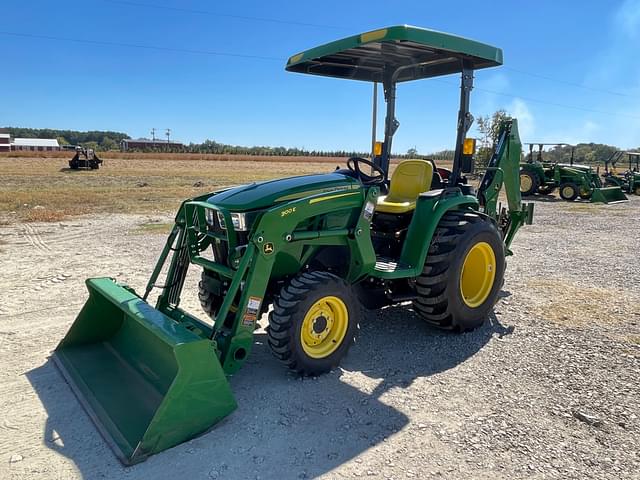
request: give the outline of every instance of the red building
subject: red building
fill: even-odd
[[[0,133],[0,152],[7,152],[11,150],[10,137],[10,135],[5,133]]]

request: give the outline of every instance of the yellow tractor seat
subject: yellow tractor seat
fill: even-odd
[[[415,209],[417,199],[420,194],[428,191],[432,182],[433,174],[433,166],[431,162],[423,160],[406,160],[399,163],[392,175],[389,188],[389,192],[386,196],[379,196],[376,210],[385,213],[400,214],[409,212]]]

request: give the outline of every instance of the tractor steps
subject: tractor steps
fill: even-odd
[[[413,276],[413,269],[411,266],[401,262],[394,258],[382,257],[378,257],[376,260],[376,265],[374,269],[374,276],[385,278],[399,278],[409,276]]]

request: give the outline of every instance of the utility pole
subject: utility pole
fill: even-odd
[[[167,128],[166,131],[167,143],[170,143],[170,137],[171,129]]]
[[[155,142],[155,135],[156,129],[154,128],[151,129],[152,140]]]

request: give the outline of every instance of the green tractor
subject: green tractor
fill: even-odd
[[[620,188],[625,192],[640,195],[640,152],[620,151],[616,151],[605,162],[605,172],[603,175],[605,185]],[[623,174],[617,174],[616,169],[616,164],[626,154],[628,161],[628,168]]]
[[[475,141],[465,138],[474,118],[468,110],[475,70],[502,65],[502,50],[457,36],[414,27],[394,26],[342,39],[292,56],[285,67],[287,71],[381,83],[387,106],[383,142],[375,142],[371,158],[349,158],[347,167],[328,173],[272,180],[217,191],[185,201],[178,210],[173,228],[143,294],[110,278],[88,278],[89,299],[55,352],[54,360],[113,450],[125,464],[133,463],[205,432],[237,407],[227,377],[238,371],[249,358],[258,319],[269,311],[268,343],[277,360],[301,375],[320,375],[337,366],[353,342],[362,316],[361,305],[374,308],[412,300],[414,310],[427,324],[458,332],[480,327],[495,304],[503,282],[506,257],[518,228],[532,220],[533,204],[523,205],[517,183],[521,147],[515,118],[501,123],[499,141],[477,192],[464,175],[472,171]],[[399,124],[394,115],[397,83],[459,73],[461,86],[453,169],[438,168],[429,160],[400,161],[390,176],[392,141]],[[181,294],[189,266],[202,269],[198,295],[209,320],[199,319],[180,308]],[[505,186],[508,209],[497,208],[498,195]],[[154,308],[146,301],[155,287],[160,292]]]
[[[619,187],[613,186],[604,187],[597,171],[593,170],[590,166],[575,164],[574,159],[575,146],[571,148],[570,164],[545,161],[542,156],[544,146],[564,146],[568,144],[556,143],[529,143],[529,153],[526,161],[520,164],[520,191],[523,196],[528,196],[537,194],[548,195],[553,193],[557,188],[562,199],[566,201],[574,201],[579,197],[585,200],[589,200],[594,203],[615,203],[623,201],[627,201],[627,197]],[[534,145],[539,147],[534,159]]]

